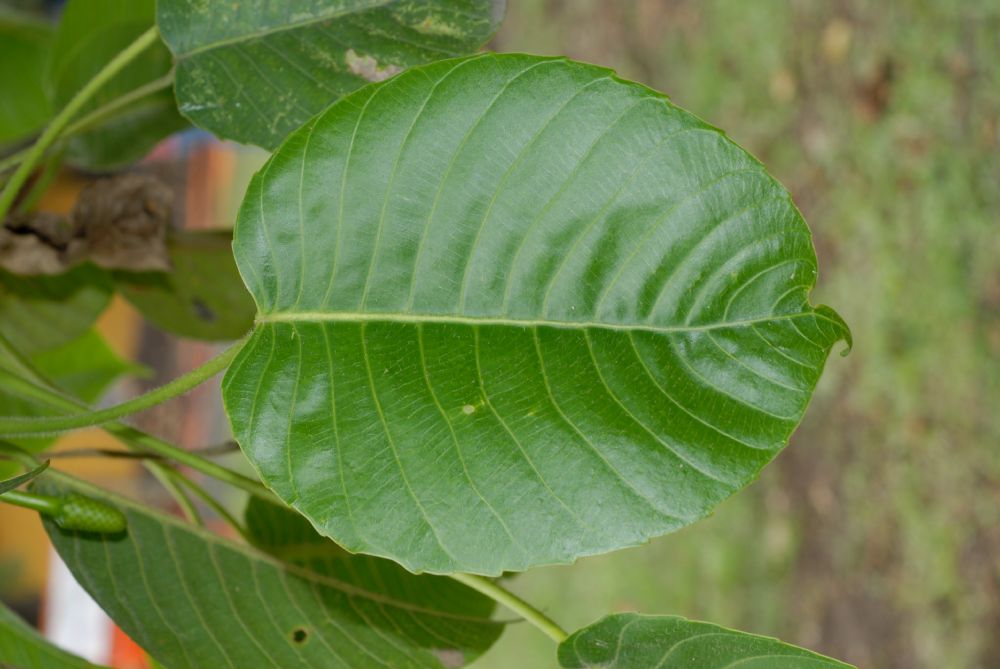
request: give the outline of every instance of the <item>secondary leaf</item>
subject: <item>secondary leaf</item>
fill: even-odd
[[[358,669],[379,666],[438,669],[457,666],[454,659],[476,657],[496,639],[502,627],[477,610],[463,611],[461,601],[425,600],[398,597],[391,586],[379,587],[374,573],[321,574],[284,562],[147,509],[65,476],[52,474],[38,486],[40,492],[57,493],[73,490],[111,503],[126,514],[128,530],[123,539],[103,540],[90,535],[62,532],[47,520],[46,527],[55,547],[77,579],[130,637],[171,669],[224,667]]]
[[[347,550],[391,557],[413,571],[501,573],[633,545],[694,522],[753,479],[784,445],[800,420],[832,345],[849,333],[834,311],[807,303],[817,270],[810,233],[786,191],[754,159],[719,132],[644,86],[616,79],[609,70],[562,60],[519,55],[487,55],[424,66],[346,97],[290,137],[249,185],[233,238],[236,259],[260,310],[256,332],[228,371],[222,390],[235,434],[267,485]]]
[[[212,340],[231,340],[244,336],[253,327],[254,305],[242,282],[233,257],[230,232],[180,232],[167,239],[167,247],[172,269],[166,273],[114,273],[115,281],[120,292],[152,322],[162,329],[182,336]]]
[[[0,602],[0,666],[12,669],[100,669],[94,665],[57,648],[44,639],[38,632],[25,623],[19,616]]]
[[[105,273],[90,265],[84,265],[57,276],[18,276],[0,270],[0,332],[20,353],[29,354],[57,347],[79,337],[88,330],[109,302],[112,290],[111,281]]]
[[[154,24],[156,0],[69,0],[63,12],[49,62],[47,81],[53,105],[60,108],[113,57]],[[68,144],[67,160],[84,168],[102,170],[122,166],[144,156],[158,141],[187,125],[177,111],[169,85],[164,85],[132,102],[90,130],[71,139]],[[84,115],[169,74],[172,66],[171,54],[161,42],[145,52],[100,90],[84,110]]]
[[[0,6],[0,90],[4,91],[0,105],[0,145],[21,139],[40,129],[48,119],[51,112],[42,84],[44,68],[52,35],[52,28],[47,23]]]
[[[238,3],[208,3],[195,0],[159,0],[157,22],[164,39],[177,58],[176,92],[180,110],[193,122],[221,137],[274,149],[286,135],[341,96],[369,82],[380,81],[409,66],[474,52],[496,31],[503,16],[507,0],[431,0],[417,3],[399,0],[314,0],[292,3],[276,3],[265,0],[248,0]]]
[[[739,632],[706,623],[691,621],[677,616],[648,616],[629,613],[611,615],[573,634],[560,645],[558,653],[560,665],[566,669],[752,669],[850,669],[848,665],[781,642],[776,639]]]
[[[258,548],[284,561],[304,567],[314,573],[352,583],[416,606],[431,606],[460,615],[472,615],[484,619],[489,618],[494,608],[493,601],[450,578],[430,575],[412,575],[393,561],[367,556],[350,554],[325,537],[318,534],[304,517],[294,511],[251,497],[246,508],[245,518],[248,535]],[[443,650],[438,654],[445,666],[459,666],[475,659],[454,649],[450,652]]]
[[[33,480],[43,473],[49,466],[49,462],[46,461],[32,470],[5,480],[0,481],[0,494],[13,490]]]

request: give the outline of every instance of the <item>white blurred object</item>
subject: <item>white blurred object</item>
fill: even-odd
[[[98,605],[77,582],[63,561],[53,550],[50,554],[48,574],[48,583],[44,605],[44,635],[52,643],[93,663],[105,664],[111,661],[113,642],[113,623]]]

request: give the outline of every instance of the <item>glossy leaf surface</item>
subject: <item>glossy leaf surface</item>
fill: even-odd
[[[501,627],[481,615],[479,610],[463,611],[460,601],[422,600],[420,604],[395,596],[391,587],[378,587],[371,574],[331,576],[279,561],[261,552],[224,539],[64,476],[50,474],[36,488],[50,494],[71,489],[114,505],[127,515],[127,530],[122,538],[109,539],[61,531],[47,520],[46,527],[54,546],[77,579],[128,635],[170,669],[279,668],[365,669],[372,667],[440,668],[455,666],[455,658],[477,656],[494,641]]]
[[[505,9],[506,0],[311,0],[289,3],[249,0],[237,3],[190,0],[159,0],[157,19],[162,35],[177,59],[176,90],[180,110],[193,122],[219,136],[272,149],[292,131],[340,97],[371,81],[381,81],[409,66],[474,52],[497,30]]]
[[[63,11],[49,63],[48,85],[54,108],[61,108],[110,60],[154,24],[155,0],[70,0]],[[67,145],[67,160],[86,169],[102,170],[119,167],[144,156],[157,142],[187,125],[177,111],[170,86],[165,86],[134,101],[86,132],[72,138]],[[167,75],[173,66],[170,53],[162,43],[158,42],[143,53],[99,91],[83,110],[81,117]]]
[[[558,647],[560,665],[567,669],[850,669],[848,665],[784,643],[772,638],[738,632],[707,623],[697,622],[674,616],[646,616],[635,614],[615,614],[607,617],[573,634]]]
[[[44,70],[52,35],[51,26],[36,19],[0,6],[0,90],[4,92],[0,102],[0,145],[25,138],[42,127],[52,113],[42,84]]]
[[[833,310],[808,304],[817,269],[810,233],[786,191],[755,160],[719,132],[644,86],[621,81],[604,69],[562,60],[516,55],[486,55],[419,68],[349,96],[289,138],[251,182],[235,229],[234,254],[260,310],[256,332],[228,371],[222,389],[235,434],[267,485],[347,549],[394,558],[413,571],[500,573],[637,544],[695,521],[751,481],[784,445],[800,420],[832,345],[849,334]]]
[[[244,336],[253,327],[254,305],[241,279],[232,254],[230,232],[181,232],[168,239],[168,252],[172,270],[166,273],[115,273],[115,282],[120,292],[152,322],[164,330],[181,336],[210,340],[232,340]]]
[[[100,669],[94,665],[53,646],[34,629],[28,625],[15,613],[0,602],[0,667],[15,669]]]

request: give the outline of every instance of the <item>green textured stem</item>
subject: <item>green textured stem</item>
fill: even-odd
[[[57,498],[23,491],[13,490],[0,495],[0,501],[10,504],[33,510],[45,515],[52,516],[58,515],[61,510],[62,504],[62,500]]]
[[[174,71],[172,68],[168,73],[157,79],[151,81],[128,92],[84,116],[77,121],[67,126],[61,136],[70,137],[85,132],[98,124],[115,116],[116,112],[131,104],[162,90],[173,84],[174,78]]]
[[[557,643],[564,641],[569,636],[560,626],[543,613],[527,602],[490,579],[477,575],[458,573],[450,575],[453,579],[487,596],[506,607],[540,630]]]
[[[117,55],[100,70],[69,102],[55,117],[28,151],[23,160],[6,184],[0,195],[0,222],[4,219],[19,191],[38,162],[47,150],[59,137],[71,120],[98,91],[144,51],[156,42],[159,36],[157,27],[153,26]]]
[[[166,441],[120,423],[112,423],[102,426],[104,430],[117,437],[130,447],[142,451],[151,452],[233,486],[270,503],[283,504],[261,483],[188,451],[181,449]]]
[[[245,529],[227,509],[201,486],[190,478],[175,470],[171,469],[167,472],[175,478],[178,483],[186,486],[206,503],[210,507],[214,510],[217,515],[234,529],[248,544],[252,543],[251,539]]]
[[[189,522],[200,527],[204,527],[204,523],[199,512],[187,494],[174,479],[175,472],[169,467],[157,462],[146,462],[147,468],[177,503]]]
[[[211,378],[226,368],[245,343],[246,339],[242,339],[226,350],[197,368],[160,387],[133,399],[112,407],[100,410],[61,416],[39,417],[0,416],[0,436],[18,436],[51,433],[100,425],[131,414],[136,413],[183,394]]]
[[[258,481],[242,475],[196,454],[177,447],[164,440],[121,423],[112,422],[101,426],[105,431],[115,436],[131,449],[141,452],[152,453],[186,466],[229,484],[270,503],[282,504],[273,494]],[[0,376],[6,389],[29,399],[33,399],[58,410],[78,413],[82,409],[87,409],[85,404],[43,383],[37,372],[11,348],[7,345],[7,352],[16,358],[26,372],[40,380],[31,381],[0,368]],[[6,344],[1,337],[0,344]]]

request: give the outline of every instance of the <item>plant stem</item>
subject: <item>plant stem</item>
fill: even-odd
[[[0,436],[17,436],[57,432],[99,425],[144,410],[185,393],[214,376],[226,368],[245,343],[245,337],[220,354],[198,367],[162,386],[140,396],[115,406],[100,410],[61,416],[35,417],[0,416]]]
[[[170,86],[174,80],[174,72],[172,68],[168,73],[161,77],[136,88],[87,114],[75,122],[66,127],[61,136],[73,136],[89,130],[103,121],[113,117],[119,110],[133,103]]]
[[[43,514],[51,516],[59,513],[63,502],[57,498],[17,490],[13,490],[0,494],[0,501],[36,511]]]
[[[472,574],[457,573],[450,575],[453,579],[491,598],[517,614],[543,632],[557,643],[564,641],[569,636],[560,626],[543,613],[527,602],[490,579]]]
[[[259,482],[181,448],[159,438],[120,423],[110,423],[102,426],[104,430],[117,437],[130,447],[156,454],[231,485],[265,501],[282,505],[272,493]]]
[[[147,83],[128,92],[89,113],[80,119],[67,126],[60,134],[60,138],[72,137],[87,131],[104,121],[115,118],[116,113],[129,105],[172,85],[175,71],[171,70],[162,77]],[[26,158],[31,149],[27,147],[0,160],[0,174],[17,166]]]
[[[112,422],[101,426],[105,431],[115,436],[127,446],[141,452],[152,453],[185,465],[195,470],[227,483],[261,499],[273,503],[282,504],[261,482],[242,475],[196,454],[177,447],[164,440],[121,423]],[[0,367],[0,380],[6,390],[15,392],[23,397],[36,400],[57,410],[77,413],[88,408],[85,404],[55,388],[46,380],[0,335],[0,350],[18,364],[20,373],[31,376],[31,381]]]
[[[174,499],[181,509],[189,522],[200,527],[204,526],[201,516],[189,497],[173,478],[173,470],[169,467],[157,462],[147,462],[146,467]]]
[[[159,35],[157,27],[153,26],[117,55],[100,70],[69,102],[53,119],[26,154],[23,161],[9,179],[0,195],[0,222],[4,219],[19,191],[38,162],[50,146],[54,143],[71,120],[98,91],[145,50],[156,42]]]
[[[171,469],[168,471],[180,483],[187,486],[191,490],[209,506],[214,510],[217,515],[234,529],[248,544],[252,543],[245,529],[226,508],[200,485],[190,478],[175,470]]]

